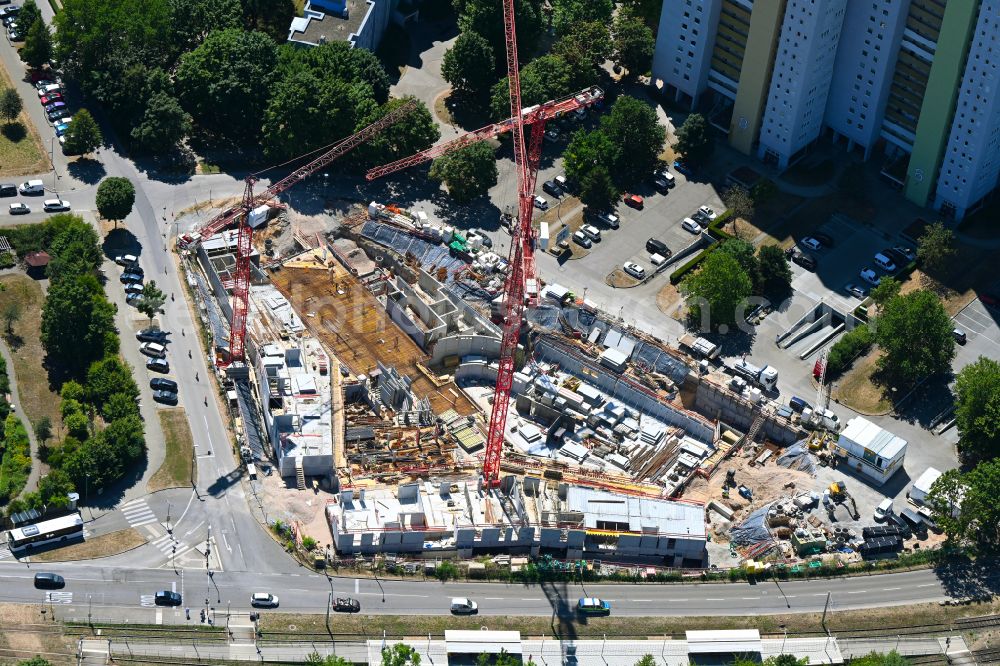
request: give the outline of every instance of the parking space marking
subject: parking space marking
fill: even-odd
[[[145,594],[140,596],[140,605],[143,607],[155,607],[155,595],[151,594]]]
[[[46,593],[46,602],[54,604],[72,604],[73,593],[66,591],[52,591]]]

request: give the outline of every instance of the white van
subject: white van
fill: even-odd
[[[666,262],[666,258],[658,253],[653,253],[650,258],[650,262],[657,267],[661,265]]]
[[[22,195],[28,195],[30,194],[35,195],[44,193],[44,186],[43,181],[39,179],[30,180],[23,183],[19,186],[19,190]]]
[[[895,271],[897,267],[893,260],[884,254],[878,252],[874,257],[874,264],[883,270],[890,272]]]
[[[893,513],[893,501],[890,497],[882,501],[874,510],[874,519],[880,522],[886,520],[889,515]]]
[[[165,346],[159,343],[153,342],[147,342],[140,345],[140,351],[145,355],[156,358],[164,358],[166,350]]]
[[[478,612],[478,607],[477,603],[467,598],[452,598],[450,609],[453,614],[474,614]]]

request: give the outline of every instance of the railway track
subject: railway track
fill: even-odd
[[[989,664],[996,664],[1000,663],[1000,648],[977,650],[972,651],[972,655],[978,665]]]

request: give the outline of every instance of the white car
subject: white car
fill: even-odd
[[[699,212],[710,220],[715,220],[717,216],[716,212],[712,208],[704,205],[698,208]]]
[[[478,607],[477,603],[467,598],[452,598],[450,608],[452,614],[476,614],[478,611]]]
[[[618,216],[612,213],[606,212],[597,213],[597,219],[604,224],[613,229],[618,229],[620,225],[620,221]]]
[[[904,256],[907,260],[913,262],[916,258],[916,253],[910,248],[903,246],[896,246],[892,248],[892,249]]]
[[[822,248],[822,244],[816,239],[812,237],[808,236],[799,241],[802,246],[814,251],[818,251]]]
[[[590,237],[593,241],[601,241],[601,233],[599,229],[593,225],[586,224],[581,227],[581,231]]]
[[[68,211],[71,207],[69,203],[64,200],[58,199],[50,199],[44,201],[43,208],[45,212],[57,212]]]
[[[31,212],[29,207],[25,204],[20,202],[14,202],[9,205],[9,214],[14,215],[27,214]]]
[[[258,593],[252,593],[250,602],[252,607],[263,608],[274,608],[279,606],[279,600],[278,596],[267,593],[260,592]]]
[[[645,275],[645,271],[644,268],[633,262],[625,262],[623,268],[626,273],[638,279],[644,279]]]
[[[138,261],[138,257],[134,255],[128,254],[116,256],[114,262],[121,266],[125,266],[137,263]]]
[[[874,270],[870,268],[865,268],[859,274],[862,279],[872,285],[877,286],[880,284],[880,278]]]
[[[543,197],[536,195],[534,198],[534,206],[539,209],[544,211],[549,209],[549,205],[547,200]]]
[[[700,225],[696,221],[691,218],[685,218],[682,222],[682,227],[686,230],[692,233],[700,233],[702,229]]]

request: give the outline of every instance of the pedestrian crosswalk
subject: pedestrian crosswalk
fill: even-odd
[[[172,556],[177,557],[190,550],[192,546],[183,543],[175,539],[174,536],[168,533],[161,536],[151,542],[155,547],[168,557]]]
[[[12,553],[7,546],[2,546],[0,549],[0,561],[2,561],[11,557],[12,557]]]
[[[120,508],[127,521],[133,528],[148,524],[157,522],[157,518],[148,505],[145,500],[140,498],[123,505]]]

